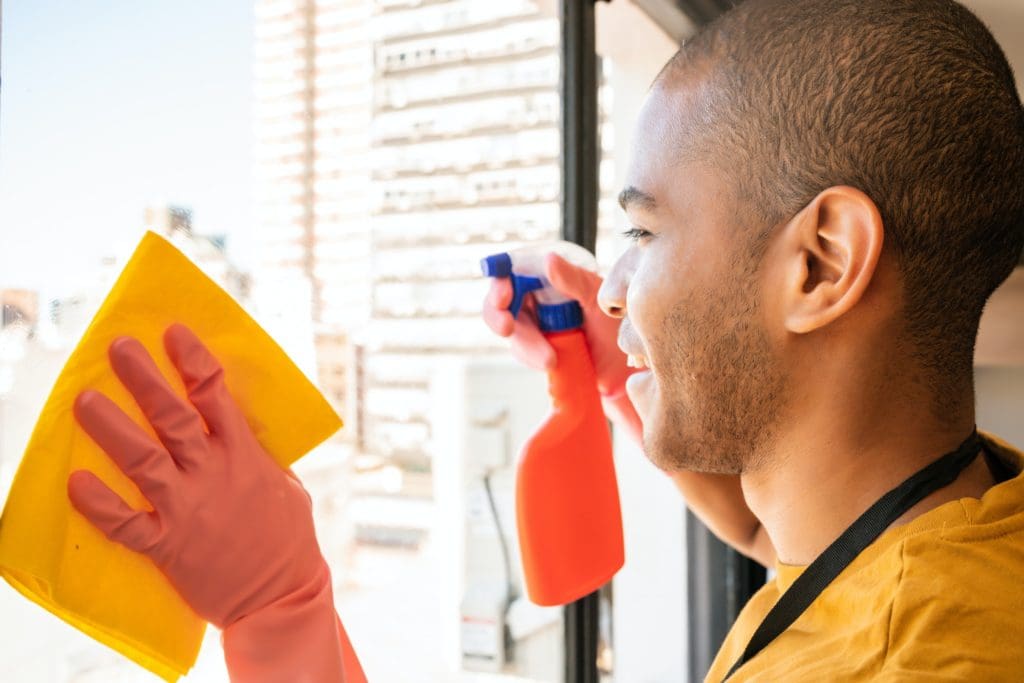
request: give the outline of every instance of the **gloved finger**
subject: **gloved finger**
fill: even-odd
[[[88,389],[77,396],[72,410],[77,420],[89,435],[136,485],[140,491],[158,511],[171,509],[175,502],[175,490],[180,480],[180,474],[170,454],[104,394]]]
[[[494,278],[484,302],[483,315],[484,320],[490,329],[500,336],[507,337],[512,333],[514,322],[511,314],[507,309],[512,300],[513,292],[511,282],[508,278]]]
[[[73,506],[106,536],[111,540],[121,543],[133,551],[150,554],[158,543],[161,536],[160,523],[155,513],[133,509],[91,472],[83,469],[71,473],[67,482],[67,492]]]
[[[199,414],[194,407],[176,393],[164,377],[144,346],[135,338],[125,336],[117,338],[110,346],[109,355],[111,364],[121,381],[131,393],[156,432],[161,441],[178,464],[185,469],[194,468],[205,459],[208,453],[207,435]]]
[[[248,427],[245,417],[226,386],[223,368],[219,362],[191,330],[180,322],[168,327],[164,334],[164,342],[169,356],[183,378],[189,398],[205,420],[211,431],[229,438],[236,434],[237,430]]]
[[[549,253],[546,259],[545,266],[546,274],[553,287],[570,299],[574,299],[584,306],[590,306],[596,303],[596,295],[602,283],[601,277],[584,268],[574,265],[555,253]]]

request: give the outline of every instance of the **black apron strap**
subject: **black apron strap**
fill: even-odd
[[[967,439],[954,451],[942,456],[884,495],[865,512],[804,570],[763,619],[740,656],[723,679],[727,679],[790,626],[837,576],[869,545],[897,519],[926,496],[952,483],[977,455],[981,447],[981,440],[976,428]]]

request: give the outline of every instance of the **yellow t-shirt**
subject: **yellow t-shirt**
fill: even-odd
[[[904,524],[886,531],[848,566],[789,628],[729,678],[730,683],[793,681],[882,681],[888,683],[899,681],[1024,681],[1024,473],[1024,454],[999,440],[984,434],[986,448],[1015,476],[989,489],[980,500],[972,498],[950,501]],[[778,564],[776,577],[751,598],[727,636],[707,676],[706,683],[719,683],[739,656],[762,618],[806,567]]]

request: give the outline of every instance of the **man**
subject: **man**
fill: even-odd
[[[730,633],[707,678],[711,681],[813,680],[1018,680],[1024,671],[1024,476],[1024,455],[993,439],[973,436],[972,350],[983,302],[1011,271],[1024,245],[1024,115],[1009,66],[990,34],[968,11],[950,0],[748,0],[687,43],[658,76],[643,109],[627,187],[620,196],[636,240],[603,283],[552,256],[548,264],[551,283],[585,305],[587,335],[608,413],[642,439],[648,458],[672,475],[690,505],[725,539],[766,564],[776,563],[779,575],[751,600]],[[95,392],[82,394],[75,415],[155,504],[152,512],[132,510],[89,474],[73,474],[68,487],[74,505],[111,537],[153,558],[198,612],[223,628],[227,659],[234,680],[338,680],[362,677],[330,602],[329,582],[300,487],[268,463],[225,389],[218,363],[187,330],[172,326],[164,340],[189,389],[190,403],[176,398],[140,347],[120,339],[111,348],[112,363],[156,427],[158,445]],[[543,367],[553,357],[526,316],[515,322],[503,311],[508,287],[495,284],[484,312],[491,327],[515,339],[516,353]],[[231,463],[264,463],[249,476]],[[274,541],[257,542],[266,527]]]
[[[777,564],[778,576],[751,599],[727,638],[706,680],[789,680],[1021,680],[1024,676],[1024,485],[1021,454],[991,439],[964,442],[974,429],[973,346],[984,301],[1013,269],[1024,244],[1024,116],[1009,65],[988,31],[970,12],[950,0],[749,0],[711,25],[685,45],[657,77],[642,110],[626,189],[619,195],[635,240],[597,292],[597,280],[550,256],[549,279],[565,293],[621,321],[617,343],[642,370],[628,378],[624,402],[607,321],[586,330],[609,414],[641,437],[647,457],[673,477],[690,505],[725,540],[766,565]],[[869,532],[860,524],[818,566],[807,568],[885,494],[962,443],[955,468],[894,508]],[[517,354],[538,367],[553,361],[536,329],[501,312],[509,288],[495,284],[484,313],[496,332],[512,336]],[[787,589],[791,593],[760,630],[759,625]]]

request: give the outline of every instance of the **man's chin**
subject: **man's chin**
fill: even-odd
[[[644,429],[644,454],[653,465],[669,475],[684,472],[730,475],[740,474],[742,467],[740,463],[724,455],[716,449],[709,449],[706,440],[676,436],[668,437],[653,430]]]

